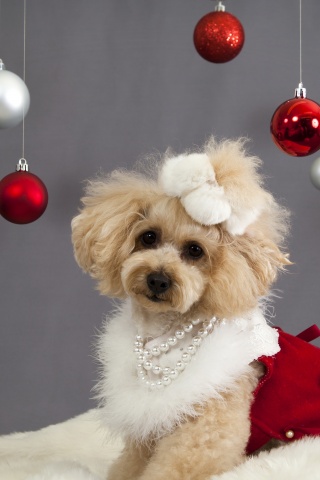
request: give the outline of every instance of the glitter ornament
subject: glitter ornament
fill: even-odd
[[[25,159],[20,159],[17,167],[17,171],[5,176],[0,182],[0,213],[7,221],[17,224],[25,224],[30,223],[36,220],[43,214],[46,209],[48,201],[48,193],[46,187],[40,178],[28,171],[28,165]]]
[[[20,123],[28,112],[30,104],[30,96],[29,91],[24,81],[19,76],[12,72],[6,70],[2,60],[0,60],[0,128],[2,129],[14,127]]]
[[[220,1],[214,11],[207,14],[199,20],[195,28],[193,38],[195,47],[200,56],[206,60],[215,63],[224,63],[229,61],[236,57],[240,52],[243,46],[245,37],[243,26],[237,18],[231,14],[225,11],[225,8]]]
[[[278,147],[286,153],[293,156],[305,156],[315,153],[320,147],[320,105],[316,102],[306,98],[306,90],[300,82],[298,87],[295,92],[295,98],[288,100],[280,105],[273,114],[270,127],[273,140]]]

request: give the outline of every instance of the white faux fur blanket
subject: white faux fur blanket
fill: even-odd
[[[109,467],[122,449],[122,443],[120,439],[111,438],[107,431],[101,430],[96,409],[60,424],[50,426],[36,432],[20,433],[0,437],[0,480],[106,480]],[[268,452],[262,452],[259,456],[250,458],[243,464],[231,471],[219,476],[214,476],[210,480],[302,480],[320,480],[320,438],[308,438]]]

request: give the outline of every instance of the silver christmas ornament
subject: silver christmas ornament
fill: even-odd
[[[310,178],[313,185],[318,189],[320,189],[320,157],[319,157],[312,163],[310,171]]]
[[[0,129],[14,127],[20,123],[28,112],[30,104],[30,95],[27,87],[23,80],[17,75],[12,72],[6,70],[2,60],[0,60]]]

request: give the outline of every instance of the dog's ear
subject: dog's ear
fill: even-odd
[[[284,225],[280,224],[278,229],[274,218],[268,218],[269,213],[263,213],[242,235],[232,235],[221,227],[220,248],[220,256],[218,261],[212,260],[212,272],[208,284],[208,292],[217,315],[230,318],[241,314],[256,306],[258,300],[268,295],[273,284],[276,280],[279,272],[284,270],[291,263],[285,251],[282,241],[282,234]],[[278,213],[285,225],[287,213],[284,209],[282,216]]]
[[[264,180],[259,171],[262,161],[258,158],[247,154],[245,147],[247,139],[229,140],[217,144],[213,137],[206,146],[206,151],[213,166],[218,184],[223,187],[227,199],[231,207],[232,212],[229,218],[223,223],[223,227],[237,239],[248,239],[256,243],[262,242],[266,245],[265,250],[275,257],[276,264],[281,263],[288,264],[287,257],[282,255],[279,249],[283,244],[288,231],[289,221],[289,214],[264,187]]]
[[[83,206],[79,214],[72,221],[72,235],[75,257],[80,267],[98,281],[99,289],[101,293],[112,296],[123,296],[123,289],[120,275],[122,262],[128,257],[135,246],[135,239],[131,233],[133,225],[143,217],[155,194],[156,185],[142,176],[132,173],[116,171],[106,178],[88,182],[86,194],[82,200]]]
[[[244,233],[249,225],[255,222],[262,212],[269,208],[269,203],[273,204],[273,198],[271,194],[267,192],[263,185],[263,178],[259,172],[259,168],[262,163],[258,157],[248,154],[245,147],[248,139],[242,138],[235,140],[226,140],[217,144],[215,139],[211,138],[207,144],[205,149],[215,173],[215,177],[217,182],[223,189],[225,197],[231,209],[231,215],[226,219],[225,224],[227,231],[234,235],[238,235]]]
[[[223,187],[226,196],[231,206],[232,216],[220,225],[221,233],[222,259],[223,264],[212,276],[212,288],[216,295],[217,302],[221,304],[217,308],[217,312],[227,308],[229,315],[238,313],[255,305],[257,298],[267,295],[279,272],[287,265],[291,264],[285,251],[285,240],[289,226],[289,214],[264,187],[263,179],[258,170],[261,162],[258,158],[247,155],[244,148],[245,140],[225,141],[218,145],[212,138],[206,147],[206,152],[213,166],[218,184]]]

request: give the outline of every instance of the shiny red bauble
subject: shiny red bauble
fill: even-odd
[[[25,224],[30,223],[38,219],[44,212],[47,206],[48,200],[48,195],[47,188],[39,177],[27,171],[17,171],[5,176],[0,183],[0,214],[7,220],[16,224]]]
[[[224,63],[229,61],[236,57],[240,52],[243,46],[245,37],[243,26],[237,18],[228,12],[222,11],[216,11],[207,14],[199,20],[195,28],[193,38],[195,47],[198,53],[206,60],[215,63]]]
[[[272,137],[276,145],[282,150],[288,154],[294,156],[307,156],[317,151],[320,147],[320,105],[310,99],[297,97],[289,100],[280,105],[276,110],[273,115],[270,126]]]

